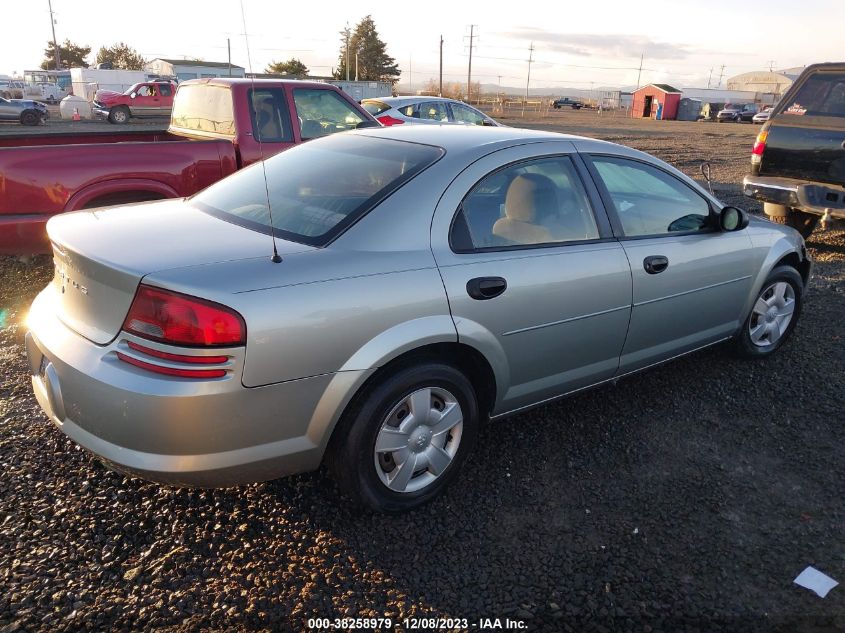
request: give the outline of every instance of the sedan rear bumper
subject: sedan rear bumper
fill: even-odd
[[[845,218],[845,188],[823,183],[813,183],[784,178],[747,175],[743,180],[743,195],[762,201],[798,209],[812,214],[838,218]]]
[[[317,419],[317,408],[333,378],[331,374],[274,384],[258,388],[246,388],[241,384],[244,350],[223,350],[232,354],[230,376],[218,379],[186,379],[157,375],[118,360],[116,352],[127,348],[123,333],[107,346],[96,345],[69,329],[54,315],[51,286],[37,297],[27,319],[31,329],[25,341],[34,392],[41,407],[57,427],[79,445],[121,469],[149,480],[185,486],[217,487],[262,481],[318,468],[328,437],[313,431],[330,429],[332,420]]]

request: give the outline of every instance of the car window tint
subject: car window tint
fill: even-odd
[[[673,176],[655,167],[636,161],[619,158],[601,156],[593,158],[593,162],[610,196],[626,236],[640,236],[704,230],[708,229],[710,209],[707,201],[688,186]]]
[[[452,103],[451,107],[453,115],[455,121],[470,124],[481,125],[485,119],[484,115],[470,107],[456,103]]]
[[[458,250],[520,246],[597,239],[599,235],[587,195],[570,159],[566,157],[556,157],[520,163],[492,173],[480,181],[464,199],[453,224],[452,246]]]
[[[375,116],[390,109],[391,106],[380,101],[369,100],[362,102],[362,106],[371,114]]]
[[[398,108],[396,109],[405,116],[410,117],[414,117],[419,118],[419,111],[416,104],[411,104],[406,106]]]
[[[293,140],[290,128],[284,91],[280,88],[263,88],[248,90],[252,119],[253,135],[256,140],[264,142],[289,142]]]
[[[160,92],[161,96],[166,97],[172,96],[171,95],[171,86],[166,84],[162,84],[160,87]]]
[[[448,121],[448,115],[445,102],[426,102],[420,104],[418,109],[419,113],[419,118],[428,120],[443,121]]]
[[[327,135],[346,130],[353,129],[361,122],[365,120],[363,115],[356,110],[341,96],[333,90],[319,89],[295,89],[293,94],[300,125],[302,139],[309,139]]]
[[[845,117],[845,73],[829,72],[821,72],[811,76],[803,83],[790,103],[786,103],[782,113],[787,115],[827,116]]]
[[[202,210],[221,218],[252,229],[268,233],[272,230],[281,238],[316,246],[325,244],[401,185],[442,156],[443,151],[440,147],[353,135],[338,134],[312,143],[305,143],[241,170],[204,190],[192,198],[192,203]],[[268,196],[272,213],[272,229],[268,207]]]

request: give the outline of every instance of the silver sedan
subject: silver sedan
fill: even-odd
[[[385,126],[390,126],[408,123],[413,124],[448,124],[494,126],[501,126],[498,122],[482,112],[460,101],[447,98],[423,96],[407,96],[364,99],[361,103],[363,107],[381,122]]]
[[[396,126],[334,135],[299,146],[227,178],[192,198],[59,215],[47,224],[54,251],[55,278],[31,306],[26,344],[34,391],[42,408],[63,433],[119,469],[152,480],[192,486],[221,486],[264,480],[317,468],[325,460],[351,498],[380,511],[395,512],[414,508],[442,492],[464,463],[485,420],[504,417],[725,340],[746,357],[768,357],[785,342],[797,323],[811,266],[799,233],[725,206],[677,170],[642,152],[596,140],[508,128]]]

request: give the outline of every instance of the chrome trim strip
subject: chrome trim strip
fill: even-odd
[[[518,329],[503,333],[502,336],[508,336],[553,326],[567,323],[605,314],[611,313],[616,311],[630,309],[632,305],[627,305],[608,309],[592,313],[569,318],[561,320]]]
[[[745,276],[713,284],[695,289],[673,294],[658,298],[636,303],[634,303],[634,307],[639,307],[644,305],[678,297],[697,292],[745,280],[751,278],[751,274]]]

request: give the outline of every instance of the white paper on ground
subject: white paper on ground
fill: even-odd
[[[794,583],[806,588],[814,592],[824,599],[830,590],[839,584],[839,583],[825,574],[810,566],[805,569],[795,578]]]

